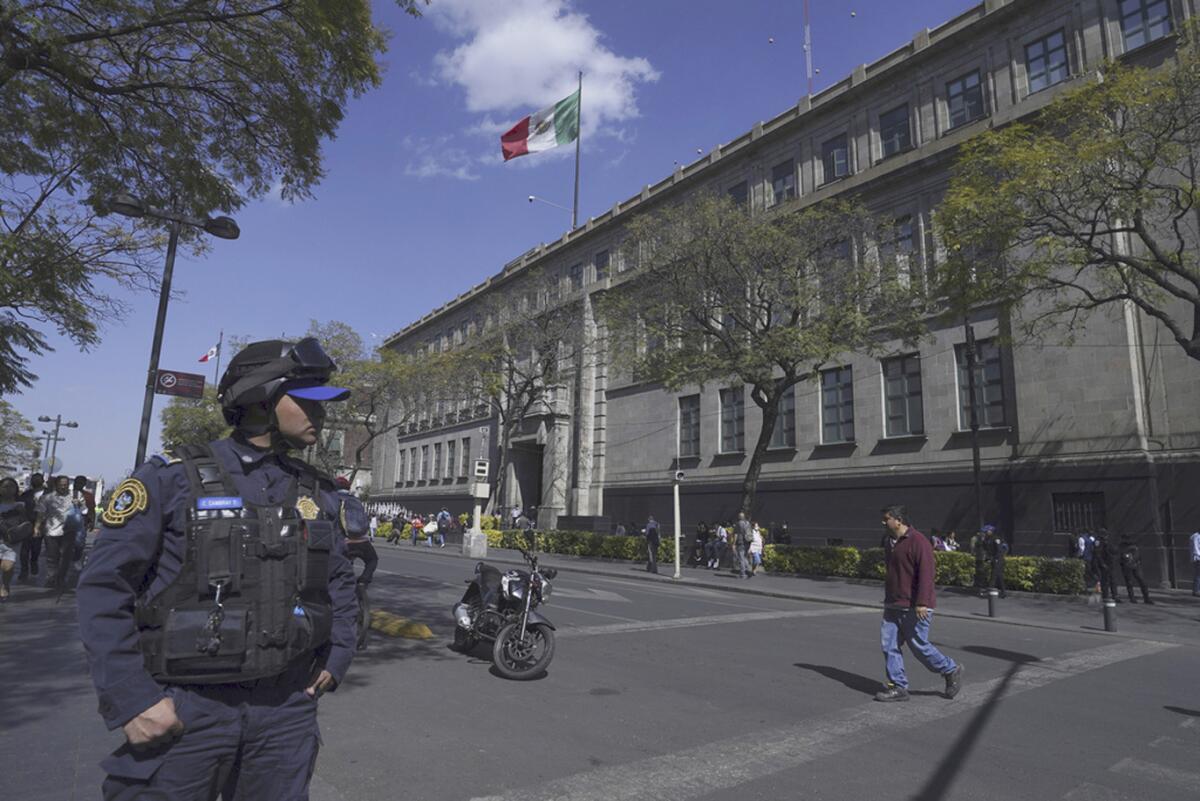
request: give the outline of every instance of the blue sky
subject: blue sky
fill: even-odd
[[[311,200],[291,205],[269,196],[238,211],[239,241],[211,240],[211,250],[198,260],[179,254],[173,286],[182,294],[169,308],[160,367],[205,373],[197,359],[224,333],[257,339],[303,332],[311,319],[348,321],[370,342],[378,341],[482,280],[537,243],[557,239],[569,226],[569,212],[526,200],[530,193],[569,208],[572,194],[573,147],[502,163],[498,136],[518,119],[574,91],[576,69],[584,69],[580,219],[600,213],[697,157],[795,104],[806,92],[801,0],[435,0],[418,21],[401,14],[388,0],[374,0],[376,23],[392,32],[382,87],[351,102],[337,139],[325,145],[326,177]],[[8,398],[28,419],[59,414],[80,424],[58,448],[66,472],[119,478],[129,470],[134,454],[157,298],[149,294],[131,297],[132,313],[107,328],[101,345],[82,355],[69,341],[52,339],[58,350],[33,362],[40,379],[32,389]],[[920,29],[937,25],[976,5],[968,0],[920,0],[916,2],[810,0],[816,91],[904,44]],[[150,452],[156,451],[162,396],[157,397]]]

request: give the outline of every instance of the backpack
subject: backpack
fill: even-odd
[[[23,502],[17,501],[10,503],[0,504],[0,540],[12,547],[32,537],[33,532],[33,523],[28,520],[26,508]]]

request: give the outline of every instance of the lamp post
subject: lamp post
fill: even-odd
[[[122,193],[111,198],[108,203],[108,209],[122,215],[137,219],[147,217],[169,223],[170,233],[163,276],[159,293],[159,300],[145,390],[134,469],[141,465],[145,458],[152,412],[154,390],[173,272],[176,250],[181,226],[186,225],[201,229],[216,237],[233,240],[240,236],[240,230],[236,222],[228,216],[209,217],[204,219],[188,216],[173,210],[162,210],[147,206],[140,200],[129,194]]]
[[[573,210],[535,195],[529,195],[527,198],[529,203],[539,202],[561,210],[574,213]]]
[[[47,446],[50,452],[46,455],[48,468],[47,472],[53,473],[55,469],[57,443],[67,440],[58,436],[61,427],[78,428],[79,424],[75,421],[64,421],[60,413],[53,418],[46,415],[39,416],[37,421],[46,423],[55,422],[54,431],[42,431],[47,437]]]
[[[979,442],[979,424],[976,393],[976,374],[977,352],[973,327],[970,323],[969,317],[964,317],[965,337],[965,355],[968,383],[970,437],[972,450],[974,490],[977,515],[977,531],[981,531],[984,524],[983,495],[981,479],[981,462]]]

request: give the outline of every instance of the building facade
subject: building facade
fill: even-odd
[[[554,284],[552,297],[577,308],[586,352],[525,422],[513,443],[504,505],[538,506],[540,526],[600,527],[671,516],[671,476],[682,469],[682,524],[689,534],[698,522],[730,518],[736,513],[745,467],[762,419],[742,387],[713,385],[676,392],[636,381],[604,351],[604,327],[591,311],[596,297],[621,283],[634,266],[621,252],[625,225],[633,216],[694,191],[726,193],[760,215],[851,193],[897,220],[895,250],[914,282],[927,281],[941,256],[931,225],[959,145],[972,136],[1034,113],[1062,91],[1091,79],[1104,60],[1121,58],[1152,65],[1170,57],[1179,25],[1196,13],[1196,0],[990,0],[935,28],[923,30],[905,45],[650,186],[548,246],[539,246],[388,340],[397,351],[453,347],[475,333],[482,304],[498,296],[519,297],[527,275]],[[1132,306],[1095,314],[1073,341],[1001,344],[1010,324],[998,311],[977,311],[970,320],[980,347],[980,446],[985,518],[1003,530],[1017,554],[1066,555],[1069,531],[1102,527],[1141,535],[1150,571],[1163,581],[1190,574],[1184,539],[1200,525],[1200,449],[1200,367]],[[976,519],[963,325],[939,328],[916,349],[898,348],[884,359],[850,355],[789,393],[760,481],[753,515],[762,523],[786,521],[793,544],[878,544],[880,506],[905,502],[917,527],[972,533]],[[466,503],[471,466],[477,458],[497,464],[497,425],[486,404],[431,410],[397,438],[377,444],[372,496],[419,509]]]

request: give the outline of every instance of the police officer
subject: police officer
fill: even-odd
[[[217,389],[223,412],[234,431],[231,437],[150,460],[116,488],[101,518],[102,531],[77,587],[79,625],[105,722],[110,729],[121,728],[127,741],[103,762],[105,799],[305,799],[318,748],[317,698],[341,683],[354,654],[356,600],[335,491],[314,469],[286,453],[315,443],[325,416],[322,402],[344,400],[349,391],[326,385],[336,367],[314,338],[293,342],[274,340],[249,344],[232,359]]]

